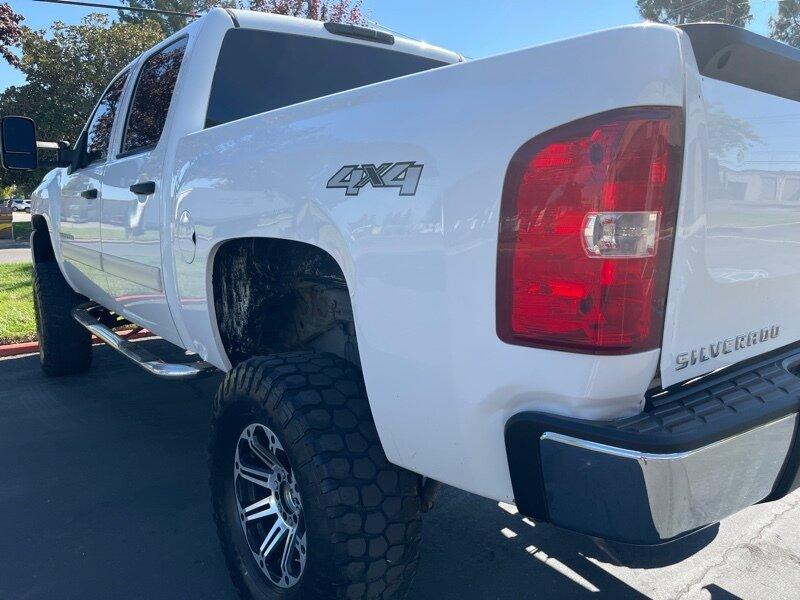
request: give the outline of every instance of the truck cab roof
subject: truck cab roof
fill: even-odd
[[[353,43],[369,45],[379,45],[389,50],[416,55],[448,63],[464,62],[464,58],[461,54],[433,45],[396,34],[384,32],[373,28],[339,24],[249,10],[229,9],[214,9],[214,11],[226,11],[236,26],[249,29],[276,31],[298,35],[312,36],[342,41],[343,36]]]

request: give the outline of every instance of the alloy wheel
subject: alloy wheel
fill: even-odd
[[[261,570],[271,583],[282,588],[290,588],[297,584],[304,570],[306,559],[306,530],[301,499],[297,482],[286,453],[276,435],[267,427],[259,422],[247,426],[240,435],[236,447],[234,469],[234,483],[239,521],[253,557]]]

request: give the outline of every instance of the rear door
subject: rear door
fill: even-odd
[[[102,201],[101,182],[109,152],[112,129],[128,76],[126,70],[115,78],[101,97],[79,141],[78,149],[80,154],[76,167],[63,179],[60,194],[60,219],[59,229],[63,261],[72,267],[72,276],[100,287],[105,287],[101,258],[100,219]]]
[[[107,163],[103,178],[103,204],[101,216],[101,229],[103,265],[108,281],[108,291],[118,304],[117,309],[132,321],[149,328],[167,338],[174,337],[174,326],[165,295],[162,271],[161,230],[167,186],[163,184],[166,129],[171,102],[186,48],[187,38],[183,37],[157,49],[142,61],[128,108],[120,145],[116,156]]]

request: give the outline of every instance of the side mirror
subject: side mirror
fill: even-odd
[[[35,170],[38,166],[36,131],[34,121],[28,117],[14,116],[5,116],[0,121],[0,157],[4,168],[11,170]]]

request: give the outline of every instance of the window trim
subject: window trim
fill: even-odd
[[[145,153],[150,152],[156,148],[159,144],[153,144],[138,148],[124,152],[121,152],[116,155],[115,159],[120,159]]]
[[[124,123],[118,143],[118,151],[114,158],[114,160],[145,153],[150,152],[157,148],[163,138],[164,128],[162,131],[157,142],[154,144],[126,151],[122,151],[125,141],[125,137],[130,119],[131,113],[140,81],[142,73],[146,64],[152,57],[173,45],[174,45],[186,39],[186,45],[183,56],[181,60],[181,66],[178,73],[170,100],[170,105],[168,108],[164,126],[166,128],[166,120],[169,116],[172,103],[181,73],[183,70],[183,60],[186,56],[188,49],[190,35],[184,34],[174,39],[167,40],[154,48],[140,59],[141,63],[136,74],[136,80],[128,101]]]

